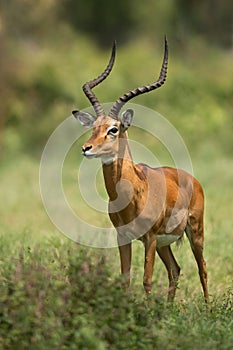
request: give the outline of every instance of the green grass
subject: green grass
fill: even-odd
[[[121,282],[114,271],[115,251],[98,251],[74,245],[61,238],[32,247],[20,247],[18,255],[8,254],[1,264],[4,268],[1,278],[1,314],[0,345],[2,349],[19,349],[78,349],[158,349],[162,348],[171,349],[195,349],[199,347],[203,349],[230,349],[232,344],[232,311],[233,295],[229,287],[221,296],[212,299],[210,312],[206,311],[203,300],[193,292],[193,284],[198,282],[189,281],[187,285],[187,300],[179,300],[172,306],[165,303],[163,294],[153,294],[150,299],[146,300],[137,282],[133,286],[130,292],[126,293],[121,289]],[[181,288],[185,287],[182,280]]]
[[[133,244],[132,281],[130,290],[127,294],[121,289],[120,266],[117,249],[97,249],[79,246],[64,236],[52,225],[42,205],[39,186],[39,165],[44,143],[50,133],[69,113],[75,107],[83,108],[88,104],[80,89],[82,83],[97,74],[106,61],[106,54],[81,38],[77,40],[70,36],[62,50],[56,46],[45,47],[38,53],[24,51],[20,52],[26,60],[25,65],[31,63],[26,75],[21,72],[21,86],[25,89],[23,94],[16,96],[9,111],[10,121],[4,132],[4,146],[1,161],[0,200],[0,349],[89,349],[231,349],[233,341],[232,331],[233,325],[232,225],[233,179],[231,97],[232,88],[230,54],[201,46],[201,50],[191,44],[185,55],[173,54],[171,61],[167,86],[154,95],[150,94],[135,101],[160,111],[175,125],[187,144],[194,167],[194,173],[204,187],[206,200],[205,221],[205,255],[209,277],[210,311],[206,312],[195,261],[186,238],[180,248],[174,246],[173,251],[182,269],[179,286],[174,305],[166,305],[167,280],[166,271],[158,257],[155,264],[153,293],[149,301],[145,297],[142,285],[144,251],[140,241]],[[103,102],[114,100],[120,93],[143,82],[147,83],[160,63],[160,54],[146,42],[139,41],[119,50],[118,65],[105,85],[98,88],[98,95]],[[109,225],[107,214],[100,215],[87,207],[81,198],[77,186],[77,169],[80,163],[80,141],[71,148],[64,165],[63,172],[64,190],[73,209],[91,223],[101,225]],[[129,131],[131,139],[139,140],[152,151],[162,164],[170,163],[169,157],[159,144],[147,136],[143,136],[135,127]],[[98,174],[98,191],[105,197],[102,176]],[[202,51],[207,59],[199,60],[198,52]],[[132,61],[135,51],[139,55]],[[155,62],[151,62],[151,56],[155,56]],[[145,59],[149,65],[142,65]],[[129,72],[128,66],[135,72]]]

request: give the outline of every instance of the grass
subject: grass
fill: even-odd
[[[204,187],[206,200],[205,223],[205,254],[209,278],[209,288],[211,297],[210,312],[206,312],[195,261],[186,238],[180,249],[174,246],[173,250],[181,267],[181,276],[174,306],[166,305],[167,275],[158,257],[155,264],[153,293],[150,300],[146,300],[142,286],[143,264],[143,248],[140,242],[135,242],[133,247],[132,284],[128,293],[121,289],[121,280],[119,276],[119,259],[117,249],[96,249],[77,245],[57,231],[48,218],[41,201],[38,176],[40,159],[45,139],[73,106],[76,94],[82,96],[78,102],[81,108],[85,106],[86,100],[76,88],[98,71],[107,56],[96,48],[79,40],[70,53],[68,39],[65,53],[57,54],[57,47],[45,48],[33,61],[33,52],[26,58],[35,64],[29,70],[23,85],[30,92],[14,102],[12,109],[22,124],[9,124],[4,131],[4,152],[1,159],[0,248],[0,349],[39,349],[147,349],[231,349],[233,341],[232,330],[233,295],[232,260],[232,201],[233,191],[232,128],[230,100],[231,86],[229,79],[231,75],[230,54],[211,51],[211,61],[198,61],[198,53],[187,53],[187,61],[181,63],[179,57],[174,57],[170,67],[171,79],[163,93],[159,91],[154,100],[151,94],[136,102],[155,108],[170,118],[186,142],[192,159],[195,174]],[[140,42],[119,51],[118,73],[98,89],[100,100],[110,101],[121,92],[154,74],[154,63],[137,70],[143,58],[149,62],[152,55],[158,56],[145,41],[142,51]],[[81,161],[79,153],[80,144],[74,144],[65,161],[63,171],[63,186],[69,202],[77,213],[84,215],[88,222],[109,225],[107,214],[100,215],[86,206],[77,188],[77,171]],[[135,127],[129,131],[132,139],[141,140],[159,159],[162,164],[170,163],[169,155],[147,135],[142,135]],[[51,93],[51,100],[60,91],[65,101],[49,102],[49,106],[39,106],[48,88]],[[138,49],[141,55],[131,64],[138,76],[129,74],[128,68],[131,63],[127,53],[129,48],[131,57]],[[102,177],[100,172],[97,177],[99,193],[105,197]],[[78,82],[73,74],[77,66],[93,68],[78,69]],[[38,104],[30,106],[32,96]],[[49,79],[49,68],[54,72]],[[38,114],[29,117],[32,111]],[[25,114],[27,122],[22,122]],[[62,87],[58,92],[59,81]],[[41,114],[40,123],[36,120]],[[64,65],[68,60],[71,65]]]
[[[20,349],[46,349],[51,347],[55,349],[146,349],[158,349],[162,348],[171,349],[195,349],[199,347],[203,349],[230,349],[232,342],[232,292],[229,287],[221,297],[213,299],[211,303],[211,311],[207,313],[202,298],[196,296],[189,280],[189,296],[187,301],[178,301],[172,306],[165,304],[163,296],[152,295],[151,300],[146,300],[138,285],[134,284],[130,292],[126,294],[121,288],[120,280],[113,271],[112,252],[98,251],[74,245],[61,238],[32,247],[21,247],[17,255],[9,256],[4,259],[4,272],[1,277],[1,315],[0,346],[4,349],[18,349],[20,343]]]

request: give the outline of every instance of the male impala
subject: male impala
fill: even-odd
[[[125,277],[127,287],[130,282],[131,252],[131,243],[133,239],[138,239],[143,242],[145,249],[145,257],[143,282],[146,293],[150,295],[152,287],[152,276],[156,250],[167,269],[169,281],[168,301],[173,301],[175,294],[180,272],[180,268],[173,255],[170,244],[181,239],[185,230],[198,266],[199,274],[206,302],[208,302],[207,275],[206,266],[203,256],[203,243],[204,239],[203,226],[204,197],[202,187],[196,179],[183,170],[167,167],[152,168],[144,164],[133,164],[126,131],[131,124],[134,110],[128,109],[119,117],[120,110],[127,101],[141,94],[157,89],[165,82],[166,78],[168,59],[168,47],[166,37],[164,55],[161,71],[158,80],[149,85],[139,87],[124,94],[113,104],[107,116],[104,110],[94,93],[92,89],[103,81],[110,73],[114,64],[116,47],[114,43],[109,64],[100,76],[84,84],[83,90],[94,108],[96,116],[80,111],[72,112],[82,125],[93,128],[92,135],[82,148],[82,154],[87,158],[101,158],[106,189],[109,196],[109,213],[110,219],[116,229],[121,262],[121,271]]]

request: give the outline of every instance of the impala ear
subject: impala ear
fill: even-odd
[[[128,109],[122,113],[121,121],[121,125],[122,125],[124,131],[126,131],[131,124],[133,117],[134,111],[132,109]]]
[[[82,125],[86,127],[92,127],[94,122],[96,119],[95,117],[88,113],[80,111],[72,111],[73,116],[78,120],[81,124]]]

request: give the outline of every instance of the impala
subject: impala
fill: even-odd
[[[173,242],[181,240],[185,232],[189,240],[197,265],[205,299],[208,303],[207,273],[205,261],[203,257],[203,245],[204,241],[203,224],[204,199],[203,190],[199,182],[192,176],[183,170],[169,167],[152,168],[144,164],[134,164],[132,158],[127,137],[127,130],[131,124],[134,113],[132,109],[128,109],[119,116],[119,112],[125,103],[138,95],[146,93],[161,87],[166,79],[168,60],[168,45],[165,37],[164,57],[159,78],[151,84],[139,87],[124,94],[113,104],[107,116],[92,89],[103,81],[110,73],[114,64],[116,47],[114,42],[109,63],[103,73],[96,78],[84,84],[83,90],[95,110],[96,116],[80,111],[72,111],[73,115],[83,126],[92,127],[93,131],[92,135],[82,148],[82,154],[87,158],[101,158],[105,185],[109,198],[109,217],[116,230],[121,263],[121,271],[125,278],[126,287],[130,285],[131,250],[132,241],[137,238],[143,242],[145,250],[143,285],[148,296],[152,292],[152,277],[156,250],[167,269],[169,284],[167,301],[171,301],[174,299],[180,272],[180,268],[173,254],[170,246]]]

